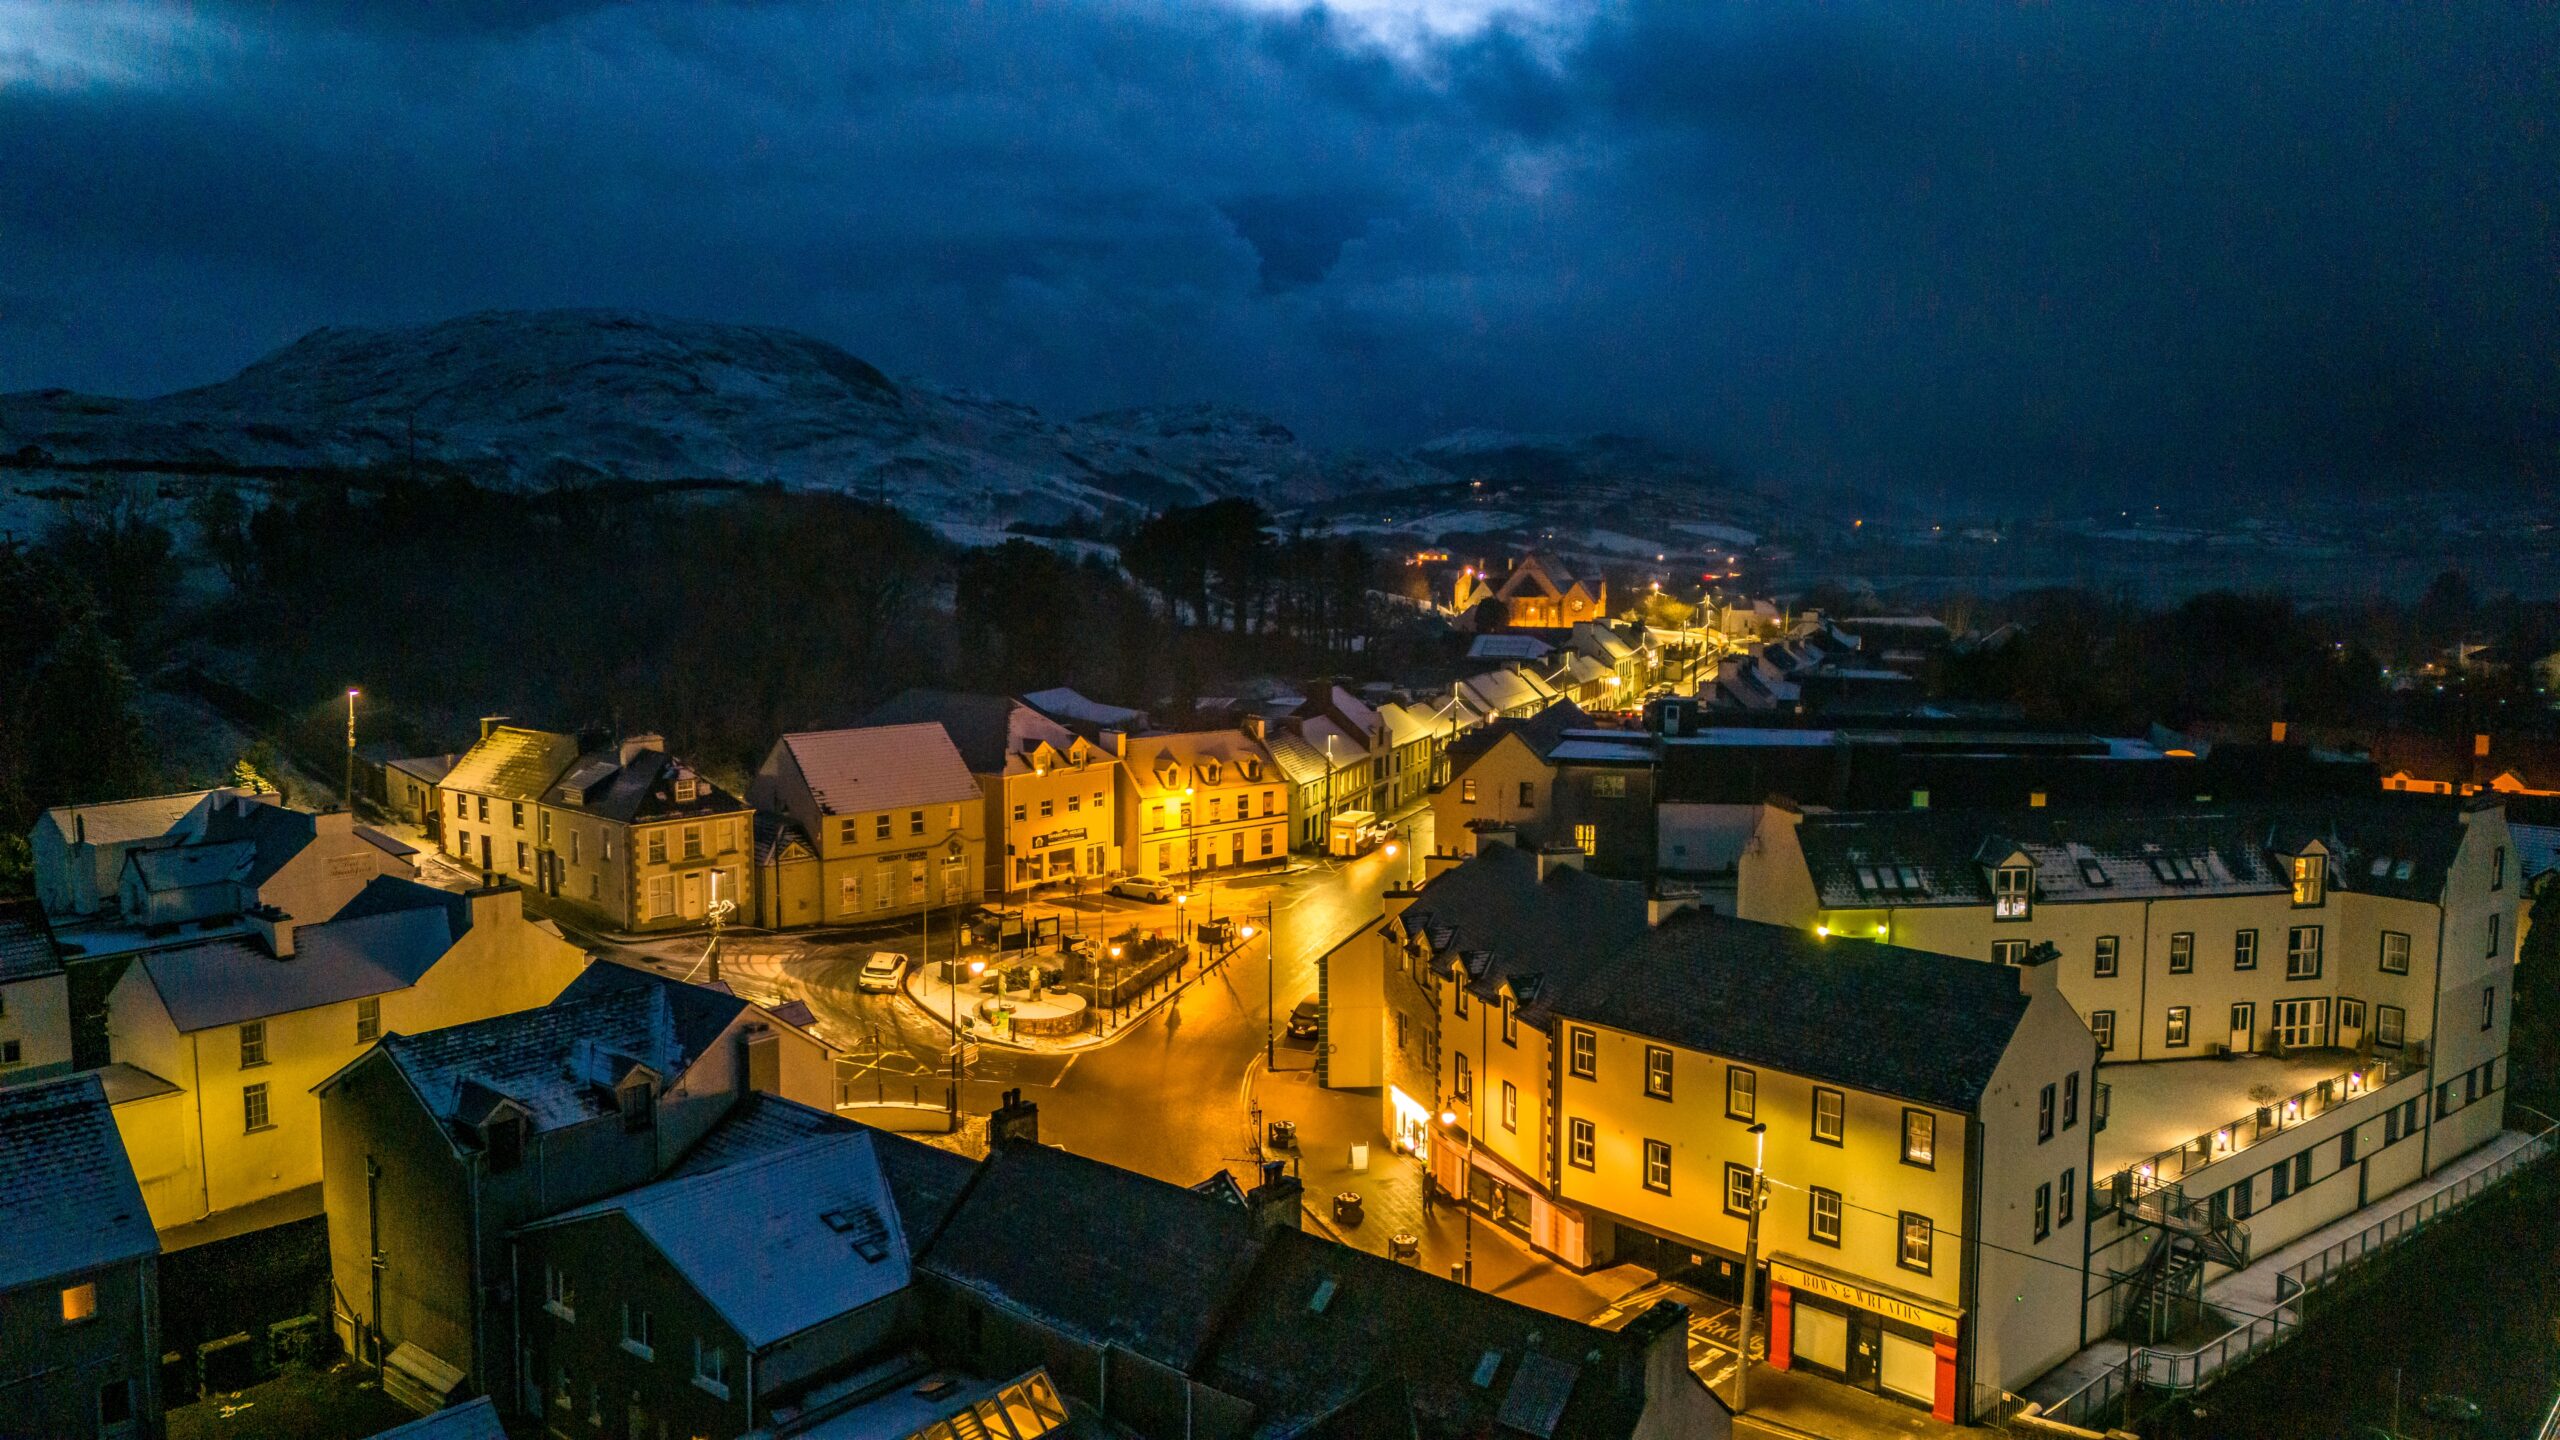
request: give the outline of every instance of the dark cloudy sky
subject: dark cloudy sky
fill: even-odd
[[[217,378],[314,325],[423,319],[492,306],[605,305],[799,326],[899,373],[995,391],[1059,412],[1205,397],[1255,407],[1331,443],[1403,443],[1459,426],[1632,430],[1709,451],[1761,476],[1956,490],[2080,481],[2407,484],[2473,477],[2549,483],[2560,419],[2560,6],[2517,4],[1604,5],[1580,0],[1361,0],[1329,10],[1263,0],[1067,4],[964,0],[698,4],[507,0],[0,0],[0,385],[149,393]]]

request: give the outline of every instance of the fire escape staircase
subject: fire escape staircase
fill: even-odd
[[[2219,1204],[2199,1204],[2188,1199],[2179,1185],[2168,1183],[2145,1188],[2127,1207],[2132,1218],[2156,1232],[2142,1263],[2129,1278],[2119,1336],[2136,1344],[2157,1344],[2203,1313],[2202,1282],[2209,1263],[2237,1270],[2249,1264],[2250,1236],[2247,1225],[2230,1217]]]

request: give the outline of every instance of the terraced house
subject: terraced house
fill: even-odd
[[[1258,734],[1259,721],[1248,721],[1249,729],[1195,731],[1133,736],[1119,731],[1102,732],[1105,745],[1116,747],[1124,791],[1119,809],[1123,852],[1130,873],[1184,882],[1196,874],[1285,859],[1291,820],[1288,781]]]
[[[1045,884],[1108,877],[1119,868],[1116,758],[1091,740],[1011,697],[911,688],[868,716],[870,725],[929,723],[941,725],[979,785],[986,806],[985,893],[1021,893]]]
[[[2050,963],[2003,970],[1910,950],[1726,918],[1644,895],[1639,885],[1568,874],[1578,851],[1531,856],[1495,845],[1389,906],[1375,966],[1425,998],[1430,1099],[1419,1137],[1434,1182],[1542,1252],[1578,1269],[1631,1261],[1665,1273],[1700,1267],[1739,1294],[1748,1220],[1759,1196],[1770,1363],[1809,1371],[1965,1421],[2080,1348],[2085,1185],[2094,1130],[2095,1045],[2056,988]],[[1339,952],[1328,960],[1328,995],[1363,964]],[[1376,1023],[1346,1006],[1329,1028]],[[1413,1116],[1389,1117],[1405,1144],[1415,1143]],[[1360,1042],[1327,1030],[1338,1053]]]
[[[753,811],[685,762],[666,753],[662,736],[641,733],[584,753],[577,736],[508,725],[484,720],[482,738],[449,770],[440,786],[443,852],[458,862],[508,879],[618,930],[640,932],[697,926],[723,900],[751,913]]]
[[[973,901],[982,891],[987,829],[983,792],[941,723],[906,723],[784,735],[771,751],[750,785],[749,798],[759,812],[758,883],[760,924],[776,928],[900,918]]]

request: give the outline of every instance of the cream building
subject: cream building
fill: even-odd
[[[1571,702],[1556,702],[1528,718],[1501,718],[1454,738],[1445,749],[1446,776],[1431,795],[1435,843],[1442,855],[1463,856],[1474,853],[1471,835],[1482,828],[1509,831],[1531,848],[1552,839],[1570,838],[1554,834],[1556,768],[1549,757],[1571,730],[1590,726],[1589,716]]]
[[[512,886],[456,894],[393,878],[375,881],[330,919],[316,923],[262,922],[256,942],[232,939],[146,954],[133,963],[108,998],[114,1112],[155,1226],[165,1231],[255,1205],[256,1223],[276,1223],[318,1212],[320,1141],[314,1086],[388,1033],[427,1030],[543,1005],[577,977],[588,957],[546,925],[527,920]]]
[[[870,725],[933,723],[941,726],[980,787],[986,808],[984,890],[989,894],[1019,895],[1046,884],[1106,878],[1120,869],[1117,759],[1097,744],[1020,701],[1003,696],[917,689],[901,693],[866,719]]]
[[[986,818],[983,793],[945,730],[939,723],[910,723],[784,735],[750,783],[749,799],[769,820],[759,845],[758,912],[762,923],[775,928],[897,919],[975,901],[985,872]]]
[[[0,906],[0,1086],[59,1076],[73,1068],[67,976],[35,904],[18,902]]]
[[[1247,721],[1247,728],[1138,735],[1106,730],[1102,738],[1119,759],[1121,844],[1126,868],[1134,874],[1185,883],[1195,875],[1285,859],[1291,820],[1286,781],[1259,735],[1260,721]]]
[[[2083,1344],[2081,1262],[2095,1105],[2095,1046],[2041,964],[2004,972],[1923,953],[1734,920],[1646,897],[1637,885],[1569,874],[1577,851],[1530,856],[1500,845],[1393,900],[1384,924],[1326,958],[1328,1083],[1379,1083],[1343,1067],[1373,1064],[1388,1090],[1388,1133],[1425,1150],[1435,1183],[1535,1248],[1579,1269],[1632,1261],[1664,1272],[1705,1264],[1738,1294],[1755,1162],[1768,1179],[1760,1236],[1771,1364],[1821,1374],[1965,1421]],[[1431,1095],[1411,1095],[1397,1058],[1420,1052]],[[1410,1017],[1397,993],[1420,994],[1428,1010]]]

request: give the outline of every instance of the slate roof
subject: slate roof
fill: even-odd
[[[1631,1433],[1643,1398],[1618,1382],[1633,1341],[1487,1294],[1468,1290],[1426,1272],[1298,1231],[1272,1232],[1249,1280],[1234,1300],[1201,1379],[1256,1406],[1254,1435],[1275,1437],[1304,1434],[1534,1437],[1538,1440]],[[1494,1358],[1488,1384],[1475,1383],[1488,1354]]]
[[[1290,778],[1276,760],[1276,750],[1240,730],[1214,729],[1130,737],[1123,761],[1125,770],[1140,795],[1158,795],[1199,783],[1195,778],[1205,760],[1219,763],[1218,785],[1271,784]],[[1159,769],[1168,761],[1174,766],[1169,787],[1160,776]],[[1274,730],[1271,737],[1278,741],[1286,733]],[[1322,777],[1320,757],[1314,775]]]
[[[1553,649],[1546,641],[1534,635],[1512,632],[1496,632],[1477,636],[1471,643],[1467,655],[1471,659],[1514,660],[1536,661],[1544,659]]]
[[[2209,895],[2270,894],[2290,889],[2288,859],[2315,838],[2330,850],[2330,889],[2430,902],[2441,898],[2448,868],[2464,838],[2459,803],[2448,797],[2380,793],[2362,797],[2259,804],[1969,810],[1941,809],[1806,814],[1798,833],[1823,908],[1989,905],[1989,870],[2012,853],[2024,852],[2035,865],[2035,904]]]
[[[1547,758],[1554,764],[1617,765],[1651,766],[1657,757],[1652,739],[1640,733],[1623,730],[1572,731],[1549,751]]]
[[[85,1075],[0,1089],[0,1236],[0,1292],[61,1276],[158,1253],[158,1242],[100,1081]]]
[[[674,788],[680,771],[692,768],[657,748],[642,750],[625,764],[617,747],[581,756],[550,791],[553,803],[576,807],[617,823],[728,815],[747,810],[747,803],[693,771],[698,787],[694,801],[677,801]]]
[[[500,1422],[493,1402],[485,1395],[429,1414],[421,1418],[376,1434],[369,1440],[507,1440],[506,1431]]]
[[[1550,1003],[1554,1013],[1789,1073],[1960,1112],[1972,1112],[2027,1008],[2017,969],[1894,946],[1837,938],[1692,910],[1669,917],[1563,988]]]
[[[1512,668],[1504,668],[1469,677],[1459,682],[1464,689],[1480,699],[1488,710],[1502,712],[1533,705],[1553,695],[1552,689],[1525,672]]]
[[[43,920],[40,907],[30,900],[0,904],[0,983],[32,979],[60,973],[63,967]]]
[[[1462,957],[1468,966],[1470,991],[1490,1001],[1507,980],[1520,1000],[1514,1011],[1523,1021],[1543,1025],[1554,995],[1646,929],[1648,908],[1642,883],[1601,878],[1572,865],[1556,865],[1541,882],[1536,858],[1507,844],[1489,844],[1473,858],[1429,880],[1398,920],[1405,933],[1426,939],[1437,958]]]
[[[1097,701],[1070,687],[1055,687],[1025,694],[1022,698],[1025,703],[1053,719],[1066,724],[1127,730],[1145,727],[1148,719],[1146,712]]]
[[[379,1048],[401,1070],[432,1112],[447,1122],[457,1146],[477,1143],[450,1125],[463,1117],[470,1086],[510,1100],[527,1112],[535,1130],[554,1130],[616,1112],[614,1096],[581,1068],[582,1055],[617,1054],[647,1065],[672,1087],[748,1003],[733,996],[655,976],[608,960],[591,964],[550,1005],[416,1034],[386,1034]]]
[[[1590,728],[1590,717],[1572,702],[1559,700],[1529,717],[1500,717],[1459,737],[1447,747],[1455,771],[1477,756],[1491,749],[1503,736],[1517,733],[1541,759],[1546,759],[1571,730]]]
[[[978,800],[982,793],[956,747],[939,724],[911,723],[784,735],[781,743],[790,751],[821,813],[843,815]]]
[[[143,955],[138,962],[180,1032],[199,1031],[390,992],[413,985],[450,950],[460,933],[447,892],[399,879],[377,879],[362,893],[377,897],[368,911],[295,928],[292,956],[278,959],[250,940],[232,938]]]
[[[439,755],[395,758],[384,762],[386,769],[397,770],[430,785],[441,785],[460,758],[458,754],[448,753]]]
[[[121,801],[54,807],[44,812],[43,820],[53,825],[63,842],[76,843],[75,834],[94,846],[163,837],[215,790],[197,790]]]
[[[244,842],[254,847],[255,855],[242,881],[257,886],[273,875],[317,837],[317,825],[314,815],[248,797],[226,795],[206,808],[200,844],[215,845]]]
[[[198,843],[129,852],[125,862],[135,872],[146,892],[165,893],[219,883],[245,882],[258,848],[246,840],[211,844]]]
[[[991,1154],[918,1267],[1089,1343],[1118,1345],[1163,1365],[1190,1372],[1212,1337],[1216,1316],[1244,1280],[1256,1253],[1249,1213],[1177,1186],[1042,1145],[1008,1144]]]
[[[575,736],[501,724],[463,753],[442,781],[442,788],[512,800],[537,801],[578,756],[578,745]]]
[[[908,1241],[868,1130],[821,1136],[706,1173],[663,1180],[527,1225],[525,1230],[544,1230],[619,1213],[749,1345],[760,1349],[905,1289],[911,1274]]]
[[[372,826],[359,824],[351,827],[351,831],[356,837],[395,858],[405,858],[419,854],[418,849]]]
[[[1390,703],[1380,706],[1377,713],[1387,728],[1388,742],[1391,747],[1399,747],[1451,734],[1451,720],[1436,707],[1418,703]]]
[[[758,866],[775,864],[786,849],[795,845],[814,857],[816,848],[798,825],[784,816],[764,811],[756,811],[753,821],[755,858]]]
[[[1011,697],[914,687],[899,694],[866,717],[865,724],[934,723],[941,725],[971,772],[980,776],[1023,772],[1028,769],[1027,752],[1042,741],[1063,753],[1074,743],[1076,733],[1028,705]]]
[[[1264,743],[1283,776],[1292,784],[1300,785],[1323,782],[1327,772],[1324,754],[1318,746],[1312,745],[1302,736],[1287,730],[1275,729],[1268,733]]]

